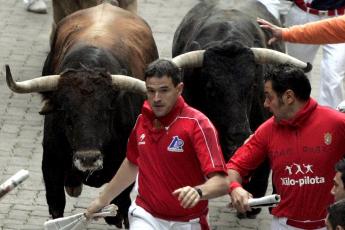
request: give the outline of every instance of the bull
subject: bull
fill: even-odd
[[[212,0],[210,1],[202,1],[189,11],[176,30],[173,41],[172,54],[174,62],[184,69],[183,73],[184,89],[183,96],[190,105],[200,110],[209,117],[219,132],[221,146],[224,154],[225,160],[229,160],[238,147],[242,145],[244,141],[269,115],[263,106],[264,99],[263,86],[263,79],[268,63],[291,63],[301,67],[310,69],[311,66],[276,51],[285,52],[282,42],[267,48],[268,32],[262,31],[256,22],[257,16],[278,25],[279,23],[260,2],[253,0],[233,0],[221,1]],[[246,188],[256,197],[263,196],[266,192],[270,168],[267,160],[254,173]]]
[[[40,113],[44,115],[44,128],[42,170],[46,191],[46,197],[49,208],[49,212],[53,218],[62,217],[66,203],[64,188],[67,194],[77,198],[81,193],[83,184],[95,187],[99,187],[111,180],[125,157],[127,139],[138,115],[144,99],[145,85],[143,81],[144,73],[147,64],[158,58],[158,53],[150,28],[144,20],[130,12],[109,4],[104,4],[94,7],[79,11],[67,17],[58,24],[54,39],[44,65],[41,77],[21,82],[14,82],[9,67],[6,67],[6,77],[9,88],[16,93],[24,93],[39,92],[43,97],[44,105]],[[120,208],[117,217],[105,218],[109,224],[114,224],[118,227],[124,226],[128,228],[128,221],[127,214],[130,203],[130,187],[112,202]],[[136,78],[129,77],[124,75],[136,76]]]

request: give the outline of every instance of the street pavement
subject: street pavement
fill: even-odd
[[[0,0],[0,93],[0,184],[21,169],[28,169],[31,175],[27,180],[0,200],[0,230],[22,229],[31,230],[43,229],[43,223],[49,219],[48,210],[45,198],[45,190],[41,173],[43,118],[38,113],[42,105],[40,96],[36,94],[13,94],[6,85],[3,65],[9,64],[13,75],[16,80],[25,80],[40,76],[42,67],[49,48],[49,40],[52,18],[51,2],[47,0],[48,8],[48,14],[43,15],[25,12],[22,0]],[[158,48],[161,57],[170,58],[173,34],[186,12],[198,1],[194,0],[175,0],[171,1],[149,0],[138,0],[139,14],[151,25]],[[254,220],[240,220],[234,216],[235,212],[226,207],[229,200],[227,196],[210,201],[210,223],[213,230],[238,229],[269,229],[271,218],[266,209]],[[65,211],[65,216],[80,212],[102,190],[84,186],[82,194],[79,198],[67,198],[67,205]],[[88,229],[117,229],[105,224],[103,220],[89,224]],[[317,97],[318,87],[318,70],[312,81],[313,95]],[[315,70],[319,69],[317,64]]]

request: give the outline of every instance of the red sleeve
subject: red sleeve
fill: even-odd
[[[232,169],[236,171],[240,174],[242,178],[246,178],[254,170],[265,160],[267,152],[267,148],[269,135],[265,129],[261,125],[247,143],[240,147],[231,158],[227,164],[227,169]]]
[[[218,135],[216,130],[208,119],[203,119],[201,120],[196,120],[196,124],[193,130],[191,137],[193,144],[193,146],[196,152],[201,165],[201,167],[205,176],[211,173],[215,172],[219,172],[227,174],[224,160],[221,148],[218,141]]]
[[[137,145],[136,128],[139,121],[139,117],[129,137],[127,145],[127,151],[126,156],[129,161],[134,164],[137,165],[137,160],[139,156],[138,146]]]

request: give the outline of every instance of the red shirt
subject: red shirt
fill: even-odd
[[[345,154],[345,114],[327,107],[320,106],[311,98],[305,106],[296,115],[293,119],[288,120],[284,120],[278,123],[272,117],[258,128],[253,137],[244,145],[238,149],[227,165],[228,169],[233,169],[239,172],[242,177],[246,177],[254,169],[268,156],[271,163],[273,184],[276,187],[277,193],[281,195],[281,203],[271,211],[273,215],[279,217],[285,217],[297,220],[320,220],[326,218],[326,209],[330,204],[334,202],[334,198],[330,193],[333,183],[333,178],[335,174],[335,165]]]
[[[185,103],[182,97],[179,97],[176,104],[172,110],[167,116],[158,119],[164,128],[155,128],[153,124],[156,119],[147,101],[145,101],[142,111],[130,136],[127,148],[127,159],[134,164],[138,165],[139,170],[138,183],[138,195],[136,203],[156,217],[168,220],[179,221],[186,221],[206,215],[208,211],[208,201],[200,201],[195,207],[186,209],[181,206],[177,198],[171,194],[176,189],[186,186],[196,186],[204,183],[208,174],[215,172],[226,173],[226,169],[221,149],[217,137],[217,132],[207,117],[200,112],[192,108]]]

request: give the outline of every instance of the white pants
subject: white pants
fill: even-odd
[[[344,98],[343,80],[345,73],[345,42],[340,44],[327,44],[321,46],[323,51],[321,65],[320,74],[319,97],[318,102],[322,105],[326,105],[335,108]],[[287,48],[288,54],[297,58],[303,61],[312,63],[318,50],[321,45],[310,45],[291,43],[287,43]],[[321,16],[310,14],[302,10],[295,5],[290,10],[286,18],[286,26],[296,25],[316,21],[327,18],[331,18],[328,16]]]
[[[130,230],[201,230],[201,227],[199,222],[199,218],[188,221],[190,222],[185,222],[169,221],[154,217],[148,212],[146,210],[135,204],[135,201],[133,201],[129,209],[129,213],[128,214],[129,218]]]
[[[273,219],[271,225],[271,230],[304,230],[302,229],[290,226],[286,224],[287,218],[281,218],[273,217]],[[317,229],[318,230],[326,230],[326,227],[325,227]]]

